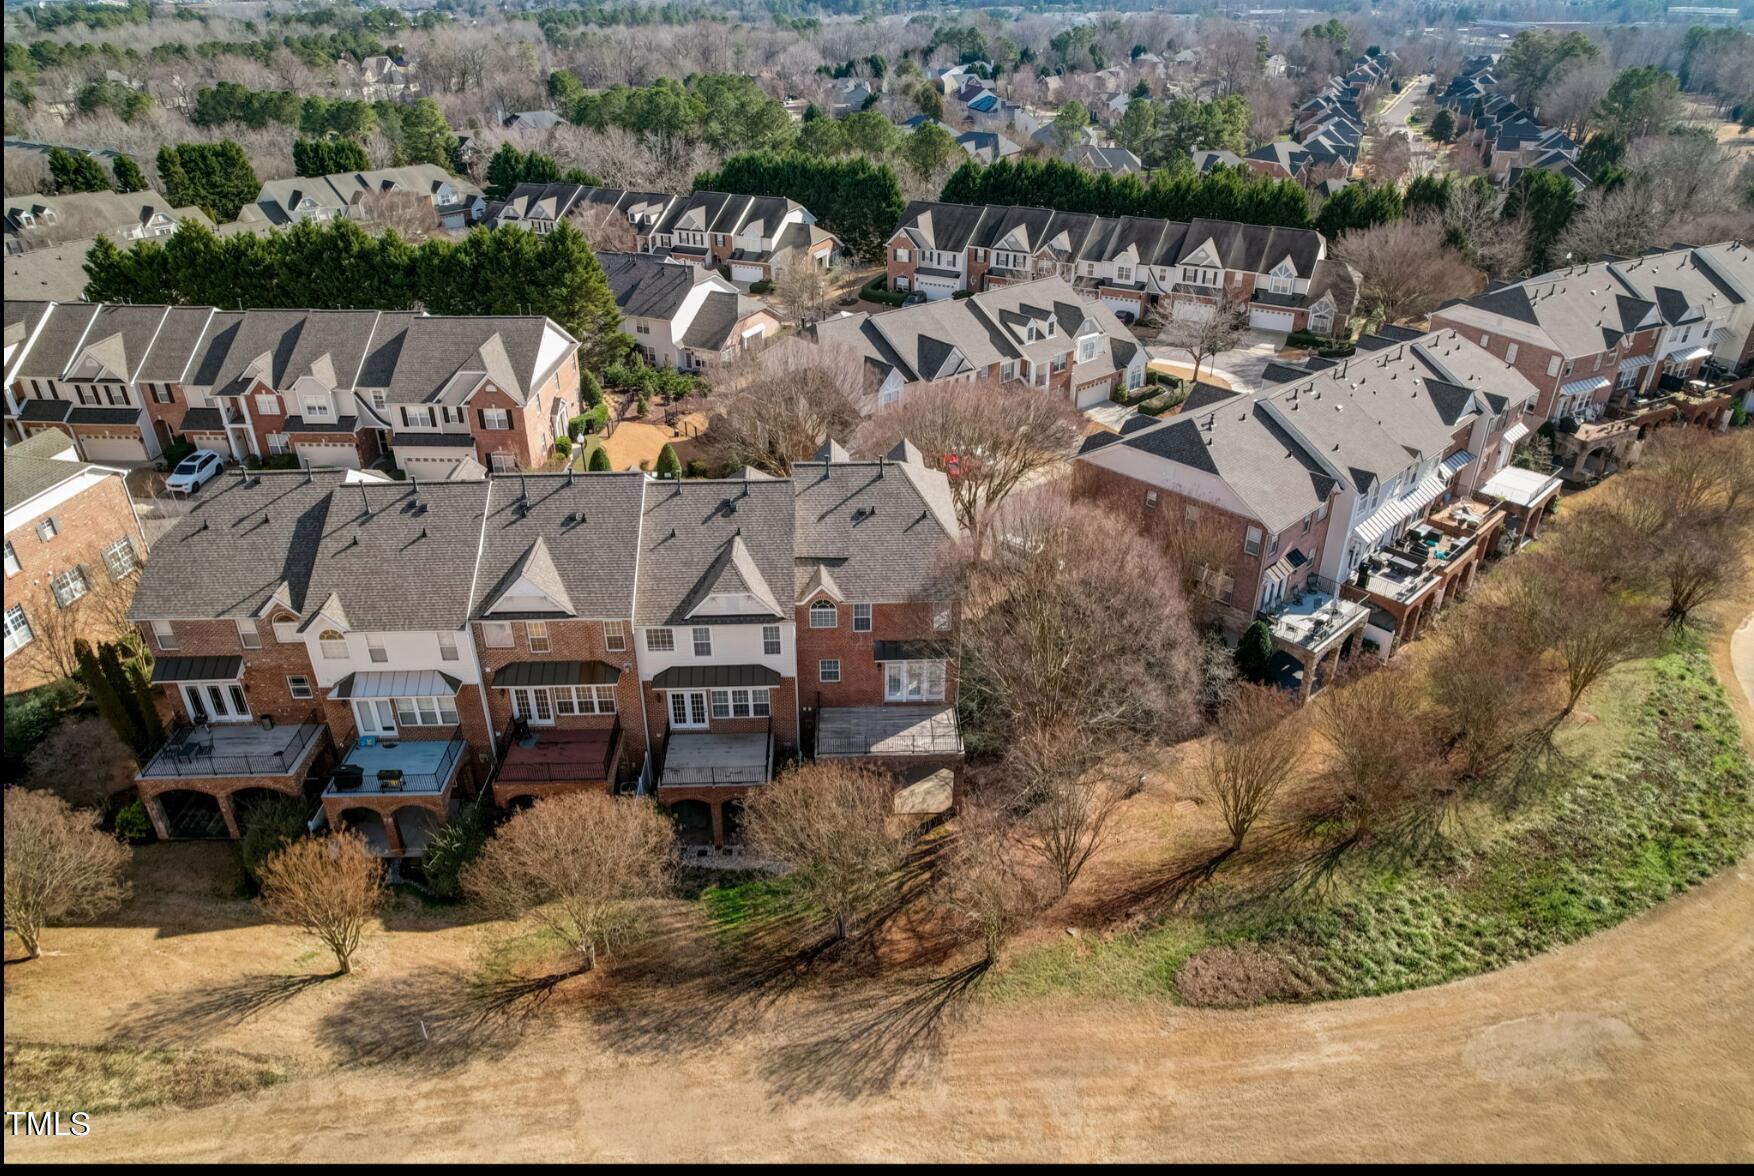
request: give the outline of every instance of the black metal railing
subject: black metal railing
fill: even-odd
[[[175,728],[164,745],[141,770],[141,776],[153,778],[257,776],[285,775],[292,773],[325,728],[312,712],[311,720],[288,729],[286,739],[279,747],[269,751],[228,753],[220,749],[226,741],[225,725],[205,726],[182,724]],[[247,729],[251,724],[239,724],[240,729]]]
[[[620,718],[618,713],[606,733],[608,738],[601,761],[596,763],[553,763],[520,761],[514,757],[519,745],[510,727],[501,738],[502,752],[498,778],[505,781],[530,782],[545,782],[607,779],[615,761],[622,736]],[[542,728],[532,732],[539,746],[544,738],[555,734],[552,729]],[[557,744],[577,743],[582,745],[589,741],[555,738]]]
[[[326,790],[328,795],[373,795],[391,792],[430,794],[439,793],[443,791],[466,745],[459,728],[452,728],[456,733],[447,738],[439,762],[432,772],[402,772],[388,779],[368,774],[362,775],[358,788],[337,788],[332,780]],[[399,740],[399,746],[437,742],[437,740]],[[386,762],[380,770],[393,771],[393,766]],[[344,757],[344,765],[351,762]],[[355,767],[368,767],[356,763]]]

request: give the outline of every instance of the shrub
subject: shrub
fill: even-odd
[[[243,868],[252,883],[260,884],[263,865],[271,855],[307,834],[309,814],[302,797],[287,795],[259,803],[240,816],[243,830],[239,845]]]
[[[289,470],[301,468],[299,459],[296,454],[287,453],[285,454],[272,454],[260,459],[256,468],[267,470]]]
[[[656,461],[655,472],[658,477],[673,480],[679,480],[682,476],[682,467],[678,457],[671,445],[667,443],[661,448]]]
[[[1179,406],[1185,401],[1188,395],[1188,388],[1184,385],[1165,389],[1156,393],[1137,405],[1140,411],[1152,415],[1162,415]]]
[[[761,295],[769,293],[774,289],[772,281],[763,280],[759,280],[750,284],[749,290],[750,294]]]
[[[865,300],[883,305],[900,306],[905,302],[906,294],[887,289],[887,275],[880,273],[862,287],[860,293]]]
[[[602,404],[604,399],[601,383],[593,373],[588,370],[581,370],[580,377],[580,399],[582,404],[588,407],[592,407]]]
[[[612,465],[606,451],[599,445],[590,452],[587,468],[589,472],[612,472]]]
[[[1261,683],[1266,682],[1274,649],[1271,629],[1265,621],[1256,619],[1242,634],[1235,652],[1237,667],[1243,677],[1252,682]]]
[[[195,451],[195,447],[193,443],[184,438],[178,438],[163,449],[163,456],[164,468],[168,470],[173,468],[185,458]]]
[[[447,899],[461,898],[461,873],[476,859],[489,837],[488,823],[482,806],[478,804],[465,807],[459,818],[440,827],[433,835],[421,863],[428,889],[436,896]]]
[[[154,832],[149,816],[142,800],[137,796],[117,812],[114,819],[114,828],[117,835],[132,843],[142,842],[151,838]]]
[[[554,450],[557,456],[564,458],[570,457],[573,447],[572,441],[568,437],[562,436],[555,439],[554,446]]]
[[[63,679],[31,690],[8,696],[4,699],[4,755],[10,775],[16,772],[24,758],[47,737],[66,713],[76,705],[80,696],[79,686],[71,679]]]

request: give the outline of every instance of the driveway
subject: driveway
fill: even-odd
[[[1433,79],[1430,75],[1421,75],[1409,82],[1380,109],[1372,122],[1372,134],[1379,130],[1386,134],[1402,131],[1407,133],[1411,147],[1410,175],[1415,176],[1434,173],[1440,170],[1439,156],[1424,132],[1429,120],[1430,104],[1422,102]],[[1409,116],[1421,110],[1427,111],[1420,124],[1409,124]],[[1360,159],[1366,158],[1369,150],[1368,136],[1362,147]]]
[[[1201,379],[1214,374],[1235,389],[1245,391],[1258,390],[1266,385],[1265,370],[1286,344],[1286,334],[1251,329],[1247,331],[1242,343],[1203,362],[1201,369]],[[1148,343],[1146,347],[1150,366],[1155,370],[1165,371],[1185,377],[1191,373],[1191,361],[1186,351],[1159,343]]]

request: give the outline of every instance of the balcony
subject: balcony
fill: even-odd
[[[661,751],[661,761],[657,775],[660,794],[666,789],[743,789],[764,783],[771,778],[773,744],[770,732],[730,733],[675,731],[667,737]]]
[[[143,780],[183,778],[224,778],[258,776],[291,776],[302,772],[322,741],[327,727],[313,719],[295,726],[264,727],[256,723],[179,726],[171,734],[162,748],[142,767],[137,778]]]
[[[955,706],[863,706],[820,709],[816,734],[816,755],[825,758],[864,758],[915,757],[960,758],[964,752]]]
[[[501,742],[503,753],[494,785],[494,799],[503,806],[519,796],[532,798],[585,788],[609,789],[618,777],[623,745],[623,734],[618,715],[611,727],[598,729],[521,728],[508,732]]]
[[[357,740],[334,773],[323,795],[327,799],[352,799],[414,796],[431,798],[443,796],[454,779],[466,745],[458,733],[446,739],[377,741],[369,744]]]
[[[1260,610],[1259,617],[1269,623],[1275,644],[1281,648],[1319,657],[1340,643],[1344,638],[1364,625],[1370,611],[1360,603],[1342,598],[1334,581],[1311,575],[1300,591],[1272,608]]]

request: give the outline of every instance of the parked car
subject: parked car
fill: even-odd
[[[202,449],[192,453],[179,463],[166,480],[166,490],[175,493],[192,493],[221,472],[224,460],[217,452]]]

